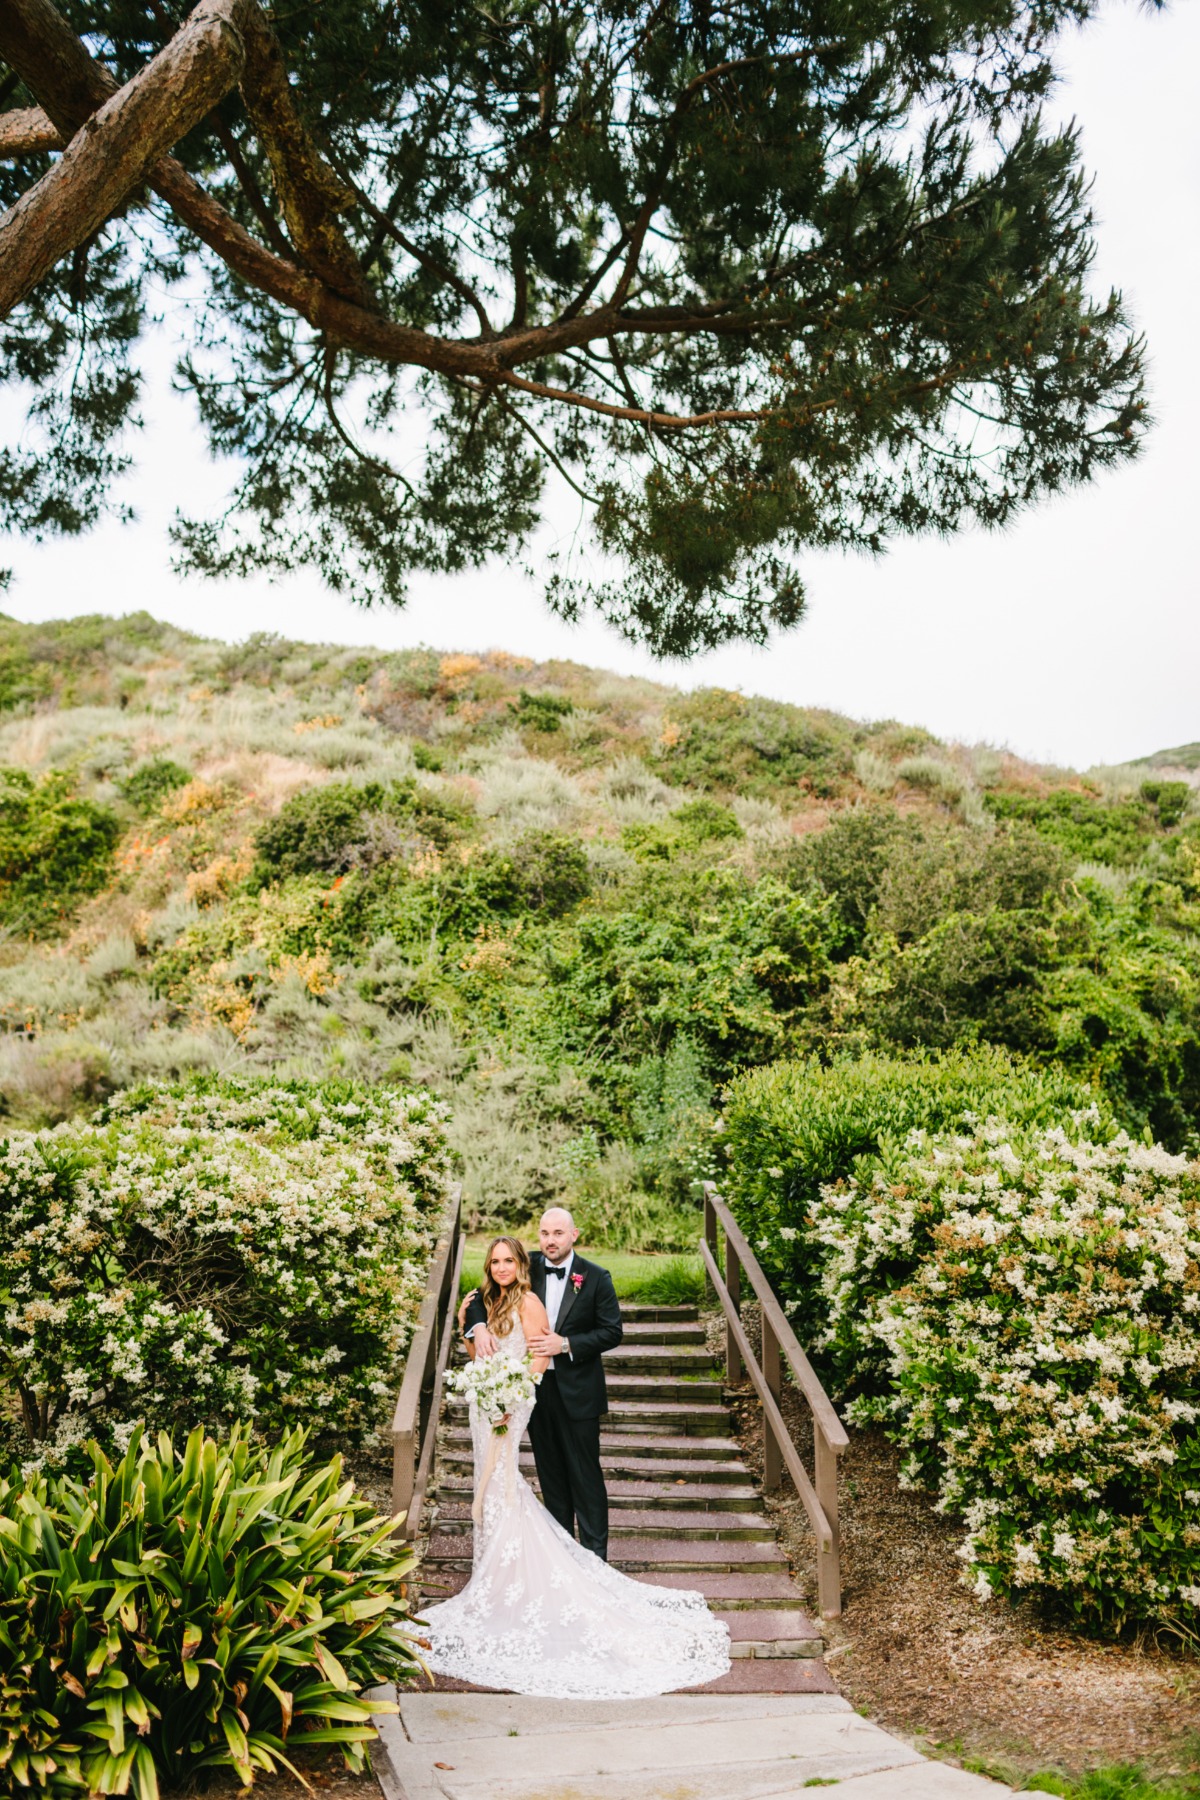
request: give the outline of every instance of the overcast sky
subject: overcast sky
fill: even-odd
[[[806,622],[762,651],[728,648],[685,665],[657,663],[599,625],[568,629],[546,613],[537,590],[504,566],[454,578],[420,578],[404,613],[366,612],[327,594],[314,578],[217,584],[178,578],[170,568],[165,528],[179,499],[223,493],[230,472],[210,464],[187,402],[170,394],[165,377],[149,398],[133,527],[107,526],[83,540],[45,545],[0,544],[0,557],[17,571],[3,609],[24,620],[144,608],[191,630],[232,640],[263,629],[298,638],[392,647],[420,644],[471,650],[499,647],[541,658],[556,656],[691,685],[715,684],[870,718],[896,717],[950,738],[1006,745],[1035,759],[1085,767],[1200,739],[1200,577],[1197,572],[1199,361],[1196,351],[1200,258],[1200,114],[1194,90],[1200,58],[1200,7],[1185,2],[1163,16],[1123,3],[1067,44],[1054,110],[1079,119],[1100,222],[1097,283],[1122,287],[1150,344],[1155,432],[1140,462],[1030,514],[1005,533],[906,543],[878,561],[814,555],[803,567],[811,602]],[[571,530],[574,515],[565,510],[548,535]]]

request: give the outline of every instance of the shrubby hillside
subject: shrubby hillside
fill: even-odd
[[[895,721],[872,724],[710,688],[690,694],[569,664],[421,650],[389,655],[257,637],[235,647],[190,637],[143,615],[36,626],[0,621],[0,1102],[10,1125],[64,1120],[134,1082],[170,1082],[191,1072],[428,1085],[450,1102],[472,1220],[521,1219],[562,1195],[610,1242],[664,1247],[693,1240],[689,1184],[719,1163],[718,1092],[733,1074],[780,1057],[996,1044],[1054,1070],[1131,1132],[1183,1149],[1200,1113],[1200,807],[1190,758],[1086,773],[1034,767],[988,747],[949,745]]]

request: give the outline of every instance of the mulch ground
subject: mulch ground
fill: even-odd
[[[962,1529],[935,1514],[930,1497],[899,1487],[899,1455],[878,1430],[851,1431],[850,1447],[841,1460],[841,1519],[844,1598],[842,1619],[827,1623],[828,1664],[849,1700],[880,1723],[915,1740],[928,1751],[981,1760],[1014,1777],[1049,1768],[1071,1774],[1112,1763],[1144,1764],[1156,1774],[1200,1772],[1200,1658],[1147,1640],[1102,1643],[1079,1635],[1030,1605],[980,1604],[963,1584],[957,1555]],[[783,1543],[815,1604],[815,1548],[802,1505],[787,1477],[777,1495],[765,1497]],[[741,1441],[756,1475],[762,1466],[761,1410],[748,1383],[735,1405]],[[806,1403],[791,1387],[785,1390],[783,1411],[812,1470]],[[746,1308],[748,1334],[758,1350],[757,1309]],[[711,1342],[723,1341],[723,1325],[713,1320]]]

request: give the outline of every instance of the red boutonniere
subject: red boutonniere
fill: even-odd
[[[580,1273],[573,1273],[570,1278],[572,1285],[577,1294],[584,1282],[584,1276]]]

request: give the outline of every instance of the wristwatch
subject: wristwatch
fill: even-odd
[[[562,1340],[562,1353],[567,1354],[570,1358],[570,1342],[568,1338],[564,1337]]]

